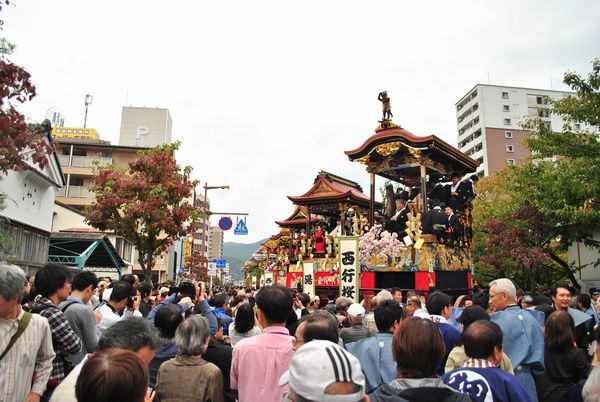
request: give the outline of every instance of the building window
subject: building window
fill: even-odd
[[[537,96],[536,99],[537,104],[541,105],[545,105],[548,104],[548,98],[545,96]]]
[[[514,153],[514,146],[512,145],[506,145],[506,152],[512,153],[513,151]]]
[[[476,160],[480,163],[483,163],[484,161],[484,160],[483,156],[480,157]]]
[[[576,123],[574,124],[574,128],[576,131],[580,131],[581,128],[580,123]]]
[[[503,105],[503,111],[505,112],[509,112],[510,110],[510,109],[509,105]]]
[[[504,121],[504,125],[510,125],[511,123],[511,119],[509,118],[505,118]]]
[[[507,159],[507,165],[510,166],[515,166],[515,160],[513,159]]]
[[[511,131],[505,131],[505,138],[510,139],[514,138],[513,137],[513,132]]]
[[[509,96],[508,92],[502,92],[502,99],[508,99],[509,97]]]

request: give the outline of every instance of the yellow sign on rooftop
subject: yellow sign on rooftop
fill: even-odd
[[[95,128],[90,128],[67,127],[53,127],[52,132],[52,136],[58,138],[77,138],[94,139],[98,139],[99,135]]]

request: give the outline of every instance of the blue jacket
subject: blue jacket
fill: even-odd
[[[397,374],[397,367],[392,354],[392,333],[378,333],[374,336],[345,345],[346,349],[360,361],[366,380],[366,393],[372,392],[378,387],[383,384],[387,384],[396,378]]]
[[[514,368],[524,364],[536,368],[543,369],[544,365],[544,336],[543,332],[544,320],[544,314],[539,311],[527,309],[522,309],[516,305],[512,305],[505,308],[503,311],[492,313],[490,317],[492,321],[499,325],[503,333],[503,351],[509,358]]]
[[[233,321],[232,317],[228,315],[225,311],[220,308],[215,308],[213,311],[215,315],[221,319],[222,320],[223,328],[223,335],[228,336],[229,334],[229,326]]]

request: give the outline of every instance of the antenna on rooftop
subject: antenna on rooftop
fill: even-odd
[[[86,128],[88,111],[88,107],[92,102],[93,96],[89,94],[86,94],[85,99],[85,114],[83,127]]]

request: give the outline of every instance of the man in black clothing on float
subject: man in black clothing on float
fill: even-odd
[[[469,183],[460,180],[460,175],[456,172],[451,175],[452,183],[447,185],[446,187],[448,195],[448,205],[452,207],[453,210],[458,211],[464,211],[466,206],[474,196],[472,190],[473,186]]]
[[[395,211],[394,215],[389,218],[388,224],[386,229],[391,233],[397,233],[400,240],[405,237],[406,223],[408,220],[408,214],[407,201],[401,198],[395,200],[396,211]]]
[[[423,214],[421,219],[422,225],[422,233],[427,234],[435,234],[438,238],[442,236],[444,232],[444,228],[441,226],[445,227],[448,219],[446,215],[442,209],[440,201],[436,199],[431,199],[430,204],[432,209]],[[434,225],[441,225],[438,229],[434,229]]]

